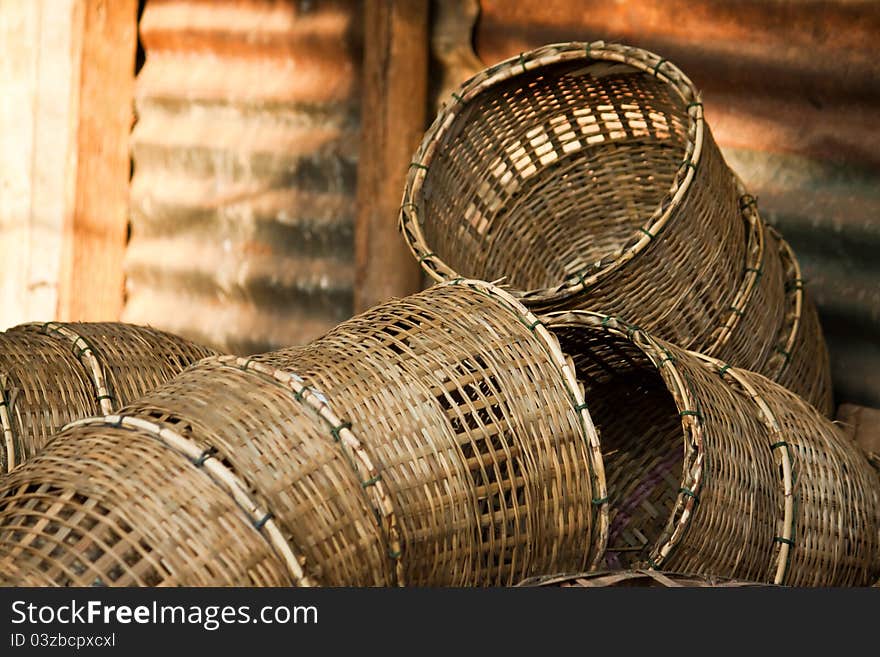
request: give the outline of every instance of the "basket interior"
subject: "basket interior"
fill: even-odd
[[[439,143],[422,186],[422,224],[428,248],[462,276],[503,281],[520,290],[551,287],[606,256],[617,254],[644,226],[668,192],[686,154],[689,120],[686,103],[671,86],[651,75],[623,63],[579,61],[546,66],[512,78],[481,93],[463,108]]]
[[[610,530],[605,565],[612,569],[624,568],[644,561],[668,524],[681,486],[684,452],[681,422],[676,404],[658,371],[638,348],[623,338],[597,331],[585,331],[581,328],[552,327],[564,351],[574,360],[591,418],[599,433],[605,470],[610,509]]]

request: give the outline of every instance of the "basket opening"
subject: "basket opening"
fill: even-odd
[[[613,570],[643,563],[669,523],[681,485],[684,456],[682,428],[677,406],[658,371],[641,350],[625,338],[602,332],[561,326],[552,328],[565,352],[573,359],[592,421],[599,433],[605,470],[610,509],[609,537],[605,565]]]
[[[603,258],[618,255],[626,245],[644,236],[638,229],[645,226],[663,200],[686,156],[690,120],[686,104],[674,88],[651,75],[626,64],[576,61],[548,65],[504,81],[484,91],[462,109],[438,146],[423,183],[422,225],[428,248],[462,276],[503,281],[519,291],[553,287]]]

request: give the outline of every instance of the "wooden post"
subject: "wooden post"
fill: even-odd
[[[428,90],[429,38],[429,0],[367,0],[364,6],[364,63],[357,201],[358,206],[355,230],[356,275],[354,300],[356,311],[360,312],[391,297],[413,293],[422,287],[420,269],[397,229],[398,212],[408,165],[425,129]]]
[[[117,320],[121,313],[124,297],[123,257],[127,238],[130,167],[129,140],[133,118],[134,70],[137,35],[137,0],[78,0],[75,9],[74,40],[79,46],[73,48],[75,75],[79,84],[74,86],[70,115],[74,133],[71,151],[68,155],[68,185],[67,208],[64,223],[57,315],[60,320]]]

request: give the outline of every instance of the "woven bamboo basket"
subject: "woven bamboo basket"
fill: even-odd
[[[117,323],[53,323],[21,325],[0,334],[0,419],[4,439],[0,444],[0,472],[9,471],[37,452],[64,425],[79,418],[110,413],[170,379],[192,363],[216,352],[173,335],[150,328]]]
[[[432,278],[439,281],[465,276],[500,282],[535,312],[587,308],[623,317],[683,347],[706,349],[728,321],[743,287],[747,244],[735,178],[725,163],[704,120],[700,96],[686,76],[669,61],[639,48],[596,42],[549,45],[492,66],[463,85],[429,128],[410,168],[400,213],[400,228],[415,257]]]
[[[170,427],[139,418],[109,417],[84,421],[61,432],[40,453],[0,480],[0,586],[157,586],[179,584],[198,586],[284,586],[292,582],[287,568],[290,550],[270,517],[243,483],[217,459],[203,458],[202,449]]]
[[[486,283],[460,281],[382,305],[343,324],[311,345],[248,358],[208,358],[114,416],[81,421],[56,437],[40,455],[0,482],[0,570],[9,582],[135,585],[327,584],[332,585],[511,585],[536,574],[594,567],[604,551],[608,509],[598,442],[571,365],[551,333],[510,295]]]
[[[803,397],[829,418],[834,410],[828,353],[815,307],[806,292],[798,261],[793,251],[777,230],[765,224],[759,216],[756,199],[747,193],[741,181],[737,177],[737,186],[741,193],[740,201],[747,227],[748,243],[744,280],[724,324],[717,329],[710,344],[700,351],[742,368],[763,374]]]
[[[610,519],[605,565],[612,569],[648,566],[657,569],[792,585],[864,585],[875,580],[880,566],[880,485],[877,475],[851,442],[830,422],[799,397],[762,376],[674,346],[608,316],[581,311],[551,313],[542,320],[559,338],[563,351],[574,360],[593,422],[600,434],[610,507]]]
[[[834,406],[828,350],[815,306],[807,293],[797,258],[789,245],[778,232],[770,227],[770,238],[779,255],[785,273],[786,289],[785,319],[779,332],[773,351],[761,371],[768,376],[801,396],[826,416],[833,417]]]
[[[724,319],[724,323],[718,327],[707,344],[698,351],[716,357],[745,369],[769,375],[776,371],[776,365],[768,363],[777,345],[778,335],[785,322],[786,290],[781,261],[768,227],[760,217],[754,197],[746,193],[742,184],[737,183],[741,194],[739,202],[747,232],[747,255],[743,270],[743,281]]]
[[[763,586],[762,584],[701,575],[693,575],[674,573],[668,573],[647,569],[635,569],[637,570],[591,572],[575,574],[562,574],[541,576],[525,580],[517,586],[522,587],[548,587],[571,588],[614,587],[641,587],[664,588],[693,587],[717,587],[721,588],[734,587]]]

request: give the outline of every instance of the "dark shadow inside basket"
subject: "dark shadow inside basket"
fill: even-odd
[[[640,349],[625,338],[601,331],[561,326],[552,328],[564,351],[574,362],[591,418],[599,434],[605,471],[610,511],[609,539],[604,566],[612,569],[623,568],[645,562],[669,523],[681,486],[684,463],[684,447],[681,419],[675,401],[658,370]]]
[[[423,228],[428,248],[462,276],[503,281],[518,290],[552,287],[604,257],[615,254],[637,237],[666,196],[685,158],[690,120],[685,102],[672,86],[625,63],[580,61],[549,65],[515,76],[480,93],[459,112],[433,156],[423,184]]]

